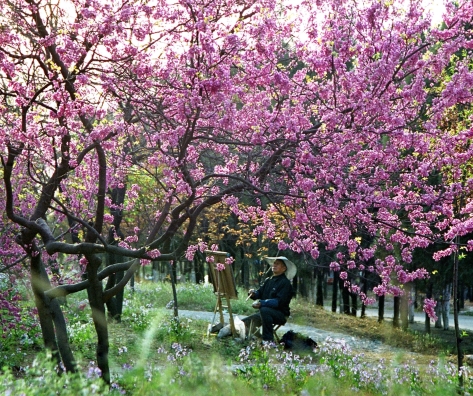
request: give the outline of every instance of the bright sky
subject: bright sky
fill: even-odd
[[[432,16],[432,24],[435,25],[439,24],[441,21],[442,14],[445,8],[445,1],[443,0],[422,0],[423,5],[426,10],[431,12]]]

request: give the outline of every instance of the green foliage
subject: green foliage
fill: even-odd
[[[47,396],[60,395],[64,396],[99,395],[108,393],[106,384],[102,381],[96,368],[91,366],[87,372],[83,371],[74,374],[68,373],[59,374],[58,368],[53,361],[50,354],[39,354],[30,366],[24,368],[21,378],[16,377],[9,368],[5,368],[0,375],[0,393],[4,395]]]
[[[194,329],[191,328],[192,320],[183,318],[175,317],[170,313],[163,310],[160,310],[155,312],[154,316],[146,330],[143,334],[143,345],[142,350],[146,352],[152,348],[152,344],[156,341],[164,345],[171,345],[175,343],[183,343],[187,345],[194,343],[199,336]]]
[[[248,387],[234,376],[231,370],[226,370],[224,365],[218,357],[203,361],[201,358],[195,355],[189,355],[170,364],[165,367],[149,369],[143,367],[139,367],[126,373],[123,378],[121,385],[124,389],[134,395],[152,395],[179,396],[183,395],[206,396],[210,394],[219,395],[223,394],[227,396],[239,396],[248,394]],[[258,390],[251,393],[256,396],[264,394],[263,390]],[[171,361],[172,361],[173,354],[169,354]]]
[[[69,323],[67,327],[68,332],[71,345],[80,352],[80,353],[88,358],[94,358],[95,349],[96,337],[95,329],[92,320],[87,322],[77,322]]]
[[[320,343],[318,350],[301,355],[283,350],[280,346],[228,339],[221,340],[206,336],[207,321],[173,317],[173,312],[164,306],[173,299],[170,284],[140,284],[133,291],[127,290],[124,305],[123,323],[110,322],[110,355],[112,386],[109,390],[98,377],[100,373],[94,362],[95,333],[89,317],[90,311],[83,295],[69,298],[65,308],[72,345],[76,356],[85,356],[91,364],[80,367],[78,374],[58,374],[50,355],[40,354],[31,364],[24,360],[20,370],[14,371],[5,366],[0,376],[0,394],[57,395],[123,394],[137,396],[154,394],[163,395],[250,395],[350,395],[354,393],[366,395],[457,395],[458,374],[454,364],[439,360],[427,365],[405,360],[403,356],[387,361],[354,353],[344,341],[328,339]],[[180,284],[178,288],[179,308],[188,309],[197,303],[214,308],[215,299],[212,286]],[[425,348],[437,340],[420,333],[416,337]],[[466,375],[464,392],[471,392],[473,388]],[[293,308],[296,313],[303,302],[296,300]],[[305,311],[303,316],[307,318],[310,313]]]
[[[442,343],[438,338],[426,333],[423,333],[415,331],[411,331],[411,333],[414,337],[414,344],[415,350],[421,351],[431,349],[444,349],[446,352],[454,346],[449,346]]]
[[[178,304],[179,309],[194,310],[212,312],[215,310],[216,298],[211,284],[198,284],[187,283],[179,285],[177,288]],[[254,310],[246,300],[247,291],[242,288],[237,288],[237,294],[240,298],[235,300],[230,300],[232,311],[234,314],[247,315],[254,312]],[[240,297],[245,296],[245,298]]]
[[[141,307],[145,306],[157,308],[163,308],[172,298],[172,294],[171,285],[168,283],[148,283],[143,282],[135,285],[133,289],[129,288],[125,288],[124,305],[124,312],[126,309],[131,310],[137,307]]]
[[[213,290],[213,286],[209,284],[205,285],[194,284],[190,283],[186,283],[184,284],[180,284],[177,288],[178,307],[181,309],[210,311],[213,311],[215,307],[215,303],[216,299]]]
[[[288,352],[282,350],[282,347],[269,343],[264,343],[260,345],[253,343],[241,350],[239,356],[241,364],[237,369],[237,377],[244,380],[252,390],[271,390],[272,393],[281,394],[298,394],[305,384],[310,376],[314,373],[313,369],[312,358],[310,355],[304,357]]]
[[[30,350],[39,348],[42,344],[42,340],[40,328],[36,315],[30,313],[35,311],[29,303],[22,301],[20,304],[21,308],[18,312],[18,317],[11,320],[6,312],[0,312],[0,323],[4,320],[3,331],[0,337],[0,367],[19,368]]]

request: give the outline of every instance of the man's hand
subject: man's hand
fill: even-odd
[[[252,305],[253,308],[258,309],[261,307],[261,302],[257,301],[258,302],[254,302]]]
[[[250,289],[248,292],[248,296],[245,301],[246,301],[251,298],[255,295],[255,291],[254,289]]]

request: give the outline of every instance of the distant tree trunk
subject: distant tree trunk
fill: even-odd
[[[384,295],[380,295],[378,299],[378,322],[380,322],[380,323],[384,321],[385,301],[385,297]]]
[[[109,318],[114,320],[118,323],[122,322],[121,321],[121,317],[123,310],[124,288],[122,288],[116,295],[108,300],[106,304]],[[124,270],[110,276],[107,281],[106,288],[107,290],[111,288],[122,280],[124,275]]]
[[[393,303],[394,303],[393,310],[394,308],[393,321],[393,326],[397,328],[401,327],[400,326],[400,297],[398,296],[394,296]]]
[[[294,295],[295,297],[298,294],[299,290],[299,278],[297,275],[293,278],[292,283]]]
[[[316,305],[318,306],[322,306],[323,308],[324,303],[323,282],[323,271],[317,268],[316,273],[317,278],[316,295]]]
[[[293,288],[298,291],[299,295],[309,300],[311,296],[310,289],[310,273],[305,269],[298,269],[298,276],[293,279]]]
[[[455,250],[453,260],[454,258],[453,273],[453,296],[454,300],[453,304],[454,310],[454,322],[456,339],[457,353],[457,366],[459,382],[460,389],[462,389],[464,384],[463,370],[462,369],[463,365],[463,361],[464,355],[462,345],[462,337],[459,326],[458,316],[459,312],[458,293],[459,293],[458,288],[459,278],[458,280],[459,264],[458,250]],[[459,238],[457,235],[456,239],[456,243],[458,244]]]
[[[195,274],[196,284],[199,284],[204,282],[204,278],[205,274],[204,267],[200,261],[195,257],[192,263],[193,263],[194,267]]]
[[[409,314],[408,316],[410,294],[411,284],[409,283],[405,285],[404,293],[400,298],[400,311],[401,323],[401,327],[403,330],[407,330],[408,328],[409,321],[408,320]]]
[[[158,262],[154,261],[152,263],[152,280],[153,282],[157,282],[159,278],[158,275]]]
[[[409,309],[408,307],[409,315],[409,323],[414,323],[415,315],[415,309],[417,305],[416,296],[416,287],[414,283],[410,283],[409,296]]]
[[[367,295],[368,289],[368,285],[367,272],[365,269],[363,272],[363,280],[362,284],[361,289],[365,296]],[[361,318],[364,318],[366,315],[366,306],[363,301],[361,307]]]
[[[328,280],[327,273],[325,270],[321,270],[322,274],[323,290],[323,295],[324,299],[328,299]]]
[[[357,315],[357,302],[358,304],[357,294],[355,293],[350,293],[351,301],[351,315],[356,317]]]
[[[432,298],[436,301],[435,309],[434,307],[435,314],[437,318],[434,323],[434,327],[437,328],[442,328],[442,312],[443,304],[442,306],[443,296],[443,290],[440,285],[435,285],[437,286],[433,288]]]
[[[177,318],[178,316],[178,303],[177,296],[176,283],[175,270],[175,266],[170,263],[172,262],[168,262],[169,269],[171,280],[172,289],[173,297],[173,309],[174,317]]]
[[[174,282],[177,283],[177,262],[173,262],[171,265],[170,261],[168,265],[169,274],[171,281],[174,279]]]
[[[426,312],[425,315],[425,330],[427,334],[431,334],[430,318]],[[431,298],[432,298],[433,285],[430,283],[427,288],[426,294],[426,298],[430,299]]]
[[[441,294],[440,296],[439,296],[435,298],[436,304],[435,309],[435,313],[437,317],[437,319],[434,324],[434,327],[437,328],[442,328],[442,321],[443,313],[442,315],[443,303],[443,298]]]
[[[339,282],[339,286],[341,290],[342,298],[342,303],[343,313],[347,315],[351,314],[350,313],[350,294],[348,290],[344,285],[344,281],[340,279]]]
[[[460,282],[459,285],[459,300],[458,298],[459,304],[459,308],[460,310],[465,308],[465,286],[463,282]]]
[[[245,289],[249,289],[250,287],[250,281],[249,283],[250,278],[249,273],[250,265],[248,260],[246,259],[244,259],[242,265],[242,275],[243,285]]]
[[[443,327],[444,331],[449,329],[449,325],[450,303],[450,299],[452,287],[452,283],[448,283],[445,287],[444,289],[442,303],[442,311]]]
[[[334,271],[334,274],[332,286],[332,312],[337,312],[338,298],[338,290],[339,278],[338,271]]]
[[[132,293],[136,292],[135,291],[135,276],[134,273],[130,279],[130,288]]]

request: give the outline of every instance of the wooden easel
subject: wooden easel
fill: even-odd
[[[217,299],[214,311],[214,317],[210,327],[213,327],[217,311],[219,314],[220,324],[225,325],[223,314],[224,308],[228,309],[229,319],[232,336],[237,336],[233,316],[231,305],[231,299],[238,299],[232,267],[233,266],[225,264],[225,259],[230,255],[225,252],[205,250],[206,254],[214,257],[214,262],[209,264],[210,280],[214,287],[214,294],[216,295]],[[225,265],[225,269],[221,271],[216,269],[216,264],[219,263]]]

